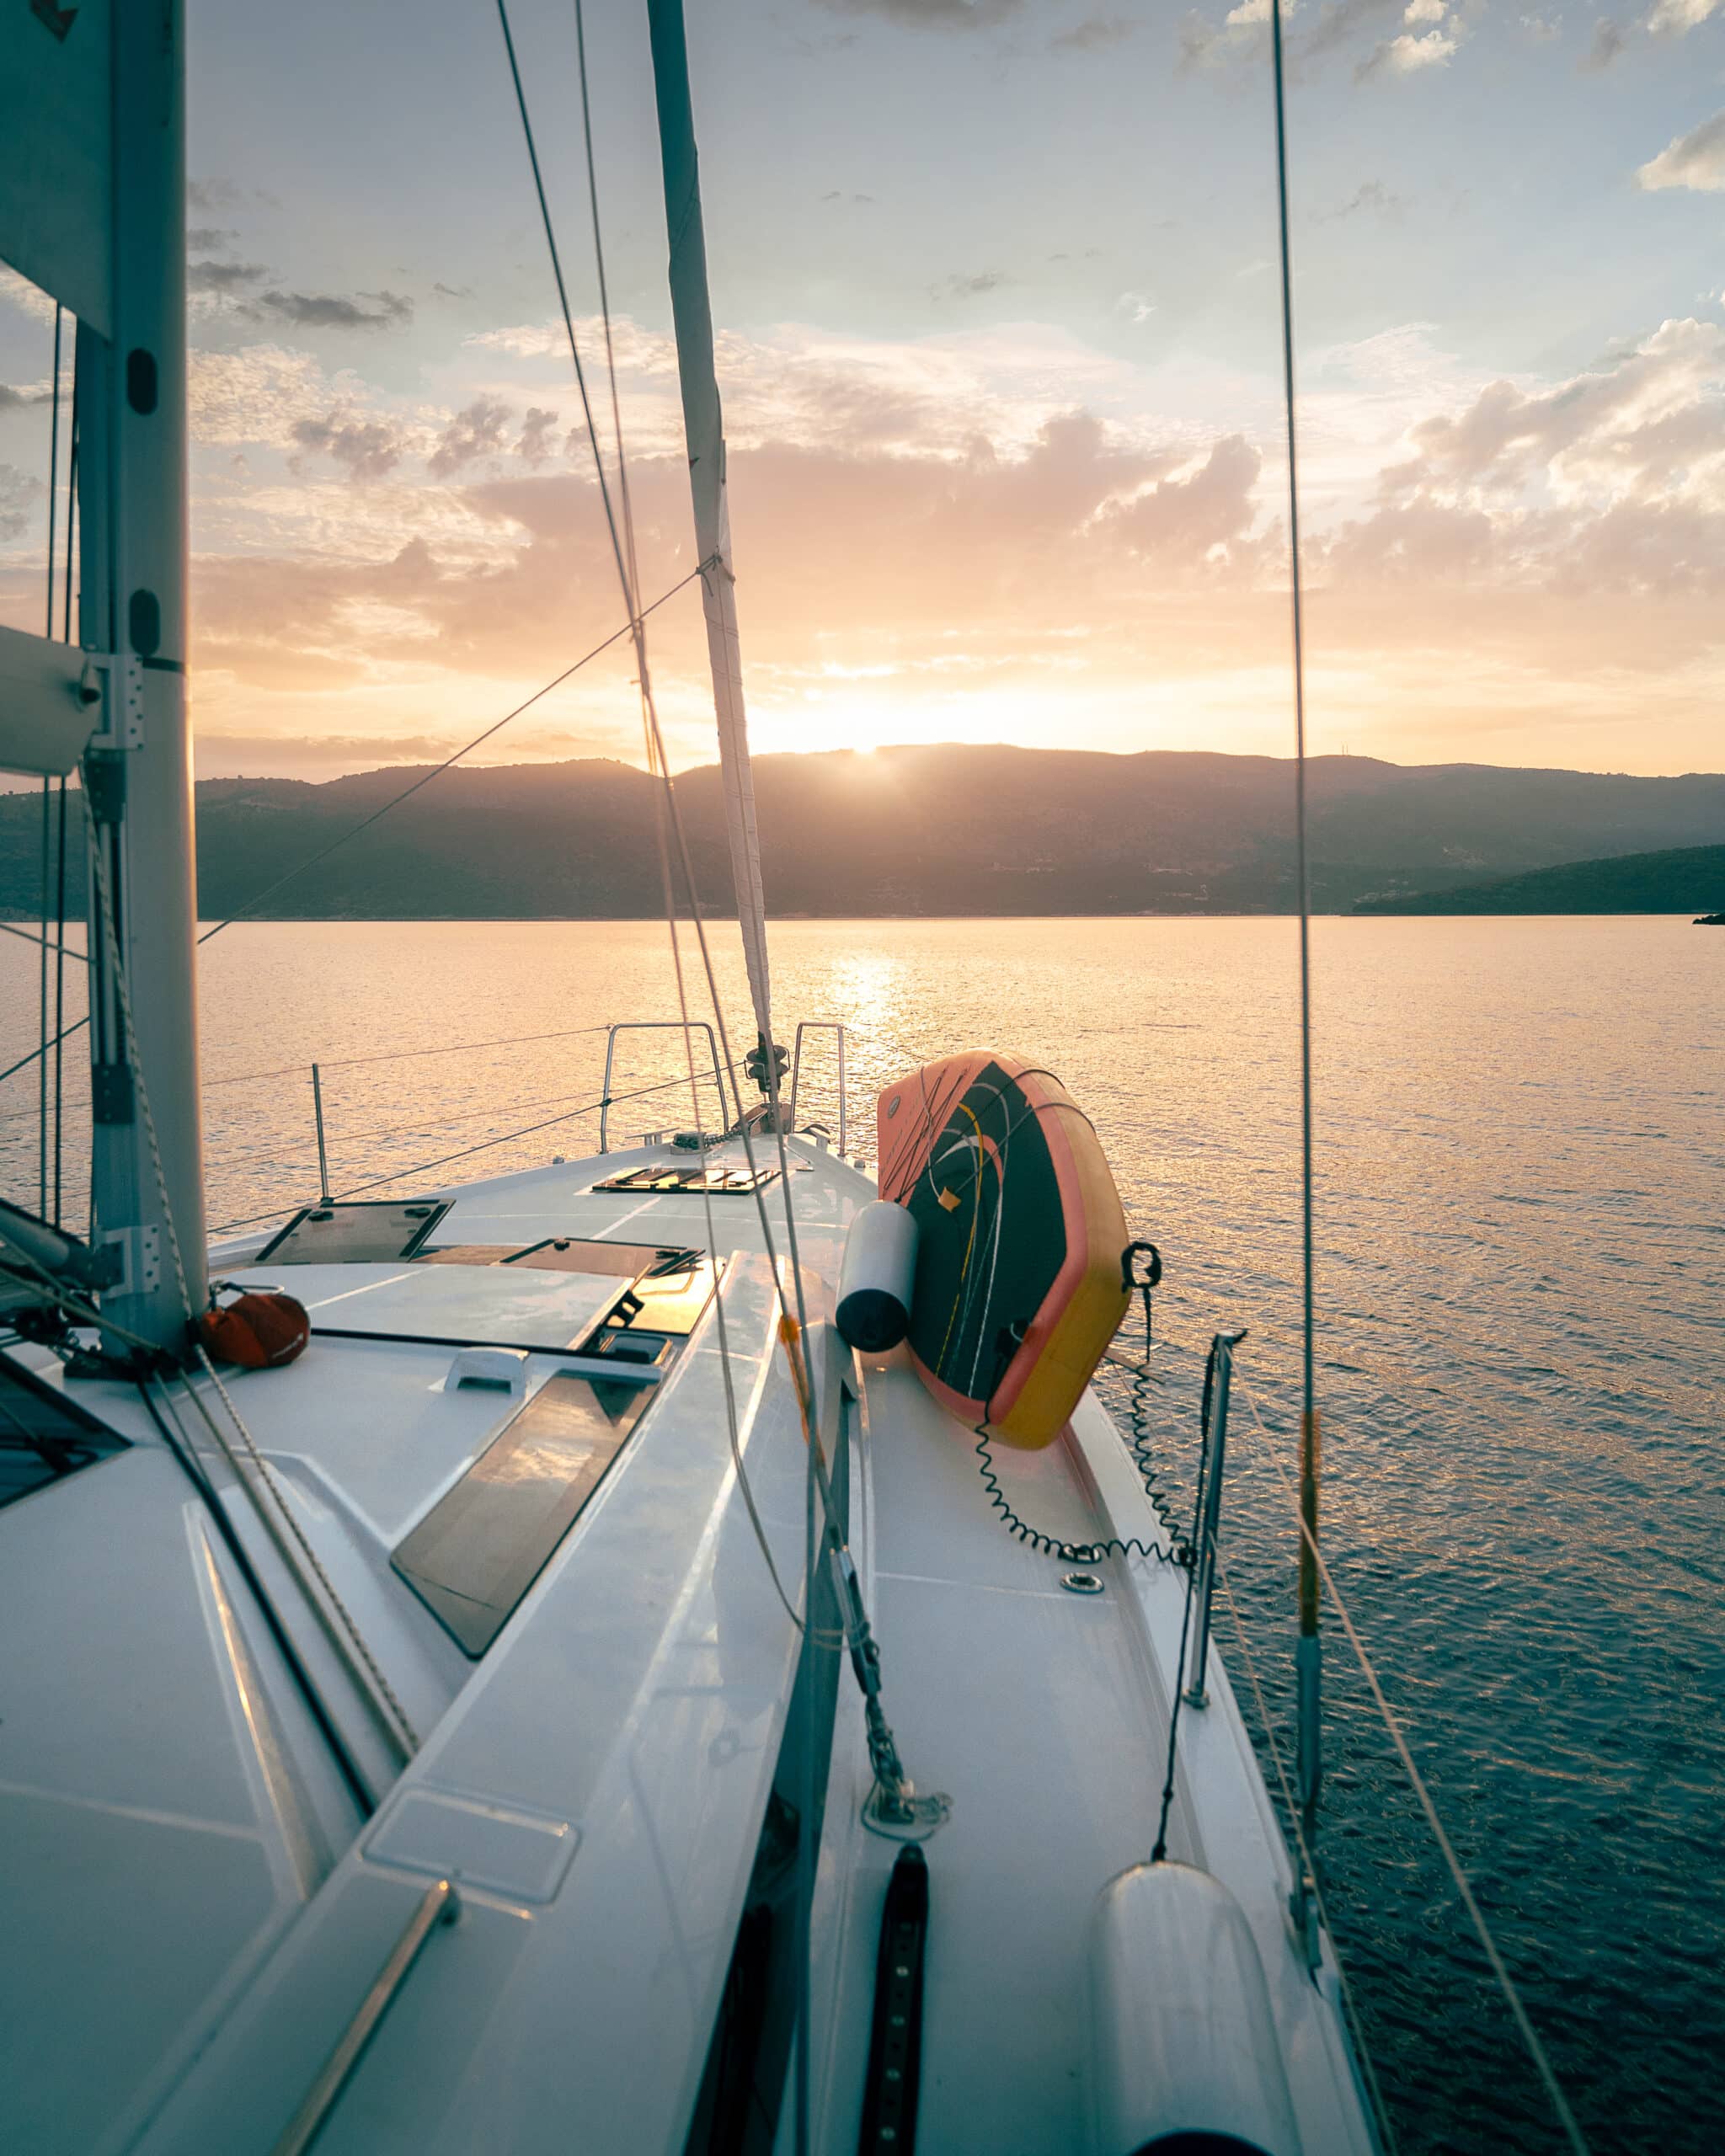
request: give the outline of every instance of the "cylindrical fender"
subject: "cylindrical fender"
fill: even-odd
[[[865,1353],[880,1353],[900,1344],[908,1330],[914,1280],[918,1230],[911,1213],[901,1204],[878,1199],[864,1206],[852,1220],[845,1246],[836,1316],[838,1331],[850,1347]]]

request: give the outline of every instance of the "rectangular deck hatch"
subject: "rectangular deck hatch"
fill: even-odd
[[[485,1652],[556,1550],[612,1465],[650,1396],[650,1387],[595,1383],[570,1373],[553,1375],[507,1423],[466,1474],[406,1537],[392,1555],[393,1566],[472,1659]]]
[[[777,1180],[778,1168],[765,1166],[751,1173],[747,1167],[713,1165],[685,1166],[648,1166],[622,1172],[591,1186],[594,1193],[622,1193],[644,1194],[700,1193],[704,1189],[715,1197],[751,1195]]]
[[[388,1262],[409,1257],[421,1246],[451,1208],[448,1201],[435,1200],[336,1201],[303,1208],[249,1262],[254,1264]]]
[[[0,1508],[129,1449],[129,1443],[9,1358],[0,1355]]]

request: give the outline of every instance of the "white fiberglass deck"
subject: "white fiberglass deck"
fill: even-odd
[[[0,1619],[12,1647],[0,1780],[0,1878],[8,1921],[4,2029],[8,2149],[269,2156],[433,1881],[457,1883],[460,1919],[430,1937],[318,2137],[318,2156],[685,2150],[789,1716],[799,1644],[741,1502],[729,1446],[715,1310],[710,1305],[585,1505],[489,1651],[471,1659],[391,1566],[391,1553],[560,1368],[623,1280],[479,1263],[248,1264],[243,1245],[218,1254],[229,1278],[286,1286],[312,1309],[313,1344],[290,1369],[230,1379],[236,1404],[420,1740],[411,1758],[366,1711],[328,1638],[310,1624],[257,1517],[200,1436],[238,1536],[285,1610],[377,1808],[345,1786],[233,1560],[129,1386],[104,1380],[68,1388],[133,1447],[0,1512]],[[852,1537],[884,1662],[886,1704],[911,1774],[955,1803],[927,1851],[932,1890],[921,2127],[924,2150],[1080,2151],[1090,2139],[1092,1916],[1097,1892],[1152,1845],[1184,1575],[1158,1564],[1103,1565],[1103,1594],[1076,1598],[991,1516],[968,1433],[940,1410],[899,1356],[856,1364],[825,1324],[848,1219],[874,1192],[868,1176],[802,1138],[791,1177],[822,1400],[846,1378]],[[1267,1975],[1281,2057],[1306,2156],[1370,2148],[1330,1990],[1307,1978],[1286,1934],[1286,1865],[1226,1684],[1212,1662],[1210,1707],[1185,1717],[1172,1853],[1214,1870],[1245,1908]],[[844,1667],[818,1865],[811,2011],[814,2148],[856,2148],[882,1898],[895,1848],[859,1824],[869,1779],[858,1699]],[[780,1303],[752,1198],[713,1200],[738,1438],[767,1542],[793,1600],[803,1583],[806,1449],[777,1331]],[[521,1248],[552,1236],[704,1247],[707,1215],[698,1196],[593,1190],[637,1164],[690,1161],[664,1147],[565,1163],[454,1192],[436,1243]],[[1041,1456],[996,1454],[1020,1511],[1071,1540],[1160,1534],[1124,1445],[1089,1399],[1068,1437]],[[449,1389],[461,1341],[526,1352],[518,1395]],[[766,1193],[782,1258],[782,1185]]]

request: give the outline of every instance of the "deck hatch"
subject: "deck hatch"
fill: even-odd
[[[651,1387],[600,1382],[561,1371],[547,1380],[393,1553],[393,1565],[469,1657],[477,1660],[489,1647],[610,1469],[651,1394]]]
[[[747,1167],[716,1165],[687,1166],[651,1165],[622,1172],[593,1185],[592,1192],[650,1194],[701,1193],[703,1190],[715,1197],[751,1195],[778,1179],[777,1167],[764,1166],[751,1172]]]
[[[0,1356],[0,1508],[129,1449],[129,1443],[6,1356]]]
[[[346,1263],[386,1262],[409,1257],[421,1246],[451,1208],[449,1200],[334,1202],[302,1208],[251,1263]]]

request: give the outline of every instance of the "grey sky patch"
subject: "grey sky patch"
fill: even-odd
[[[1611,18],[1602,17],[1596,21],[1589,49],[1578,63],[1581,67],[1590,72],[1604,71],[1621,55],[1626,41],[1624,31]]]
[[[266,274],[261,266],[242,264],[226,264],[212,260],[190,262],[187,270],[187,286],[190,291],[223,294],[231,293],[258,282]]]
[[[403,327],[412,321],[414,310],[412,300],[388,291],[358,294],[354,298],[269,291],[259,295],[252,304],[252,311],[261,318],[275,319],[301,328],[374,329]]]
[[[1101,50],[1120,43],[1135,35],[1138,25],[1122,18],[1097,13],[1055,35],[1049,41],[1052,50],[1080,51]]]
[[[231,228],[214,227],[195,227],[189,228],[185,237],[189,253],[208,253],[225,252],[238,237],[238,232]]]
[[[9,463],[0,463],[0,541],[8,542],[21,536],[27,528],[35,499],[45,491],[40,483]]]
[[[1364,212],[1398,218],[1407,205],[1405,199],[1390,191],[1381,180],[1372,179],[1363,183],[1348,200],[1329,212],[1322,213],[1315,219],[1317,223],[1339,221]]]
[[[188,182],[186,192],[188,204],[196,211],[207,214],[230,209],[240,200],[240,190],[231,180],[217,178],[211,179],[193,179]]]
[[[822,4],[839,13],[872,15],[905,27],[921,29],[964,29],[985,28],[999,23],[1020,12],[1024,0],[822,0]]]
[[[1005,272],[991,270],[969,274],[954,273],[931,287],[931,296],[937,300],[946,298],[960,299],[983,296],[1011,283],[1012,280]]]

